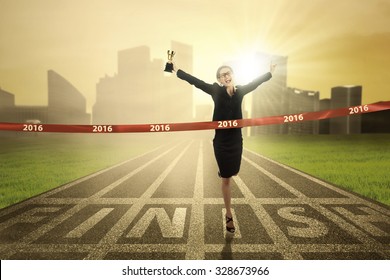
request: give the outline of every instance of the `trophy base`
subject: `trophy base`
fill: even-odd
[[[173,71],[173,64],[171,63],[166,63],[164,71],[167,72],[168,72],[172,73]]]

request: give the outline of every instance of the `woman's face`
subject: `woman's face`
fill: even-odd
[[[230,86],[234,86],[234,82],[232,70],[230,68],[226,67],[225,67],[221,69],[220,68],[218,80],[223,86],[229,87]]]

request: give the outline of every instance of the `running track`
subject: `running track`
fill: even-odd
[[[224,210],[211,141],[195,139],[165,145],[140,156],[62,186],[41,195],[4,209],[0,210],[0,259],[279,259],[390,259],[390,208],[362,197],[246,150],[244,152],[241,171],[234,179],[232,193],[236,232],[234,236],[224,233]]]

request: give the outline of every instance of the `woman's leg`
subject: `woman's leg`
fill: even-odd
[[[228,218],[232,218],[231,205],[231,187],[230,182],[231,178],[222,178],[222,190],[224,201],[225,206],[226,210],[226,215]],[[234,225],[232,220],[225,225],[230,228],[234,228]]]

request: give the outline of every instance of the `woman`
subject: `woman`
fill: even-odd
[[[274,70],[276,65],[270,64],[270,72],[259,77],[246,85],[241,86],[235,85],[233,71],[230,66],[222,66],[218,68],[216,75],[217,80],[219,84],[215,83],[211,84],[205,82],[187,73],[180,69],[177,69],[175,63],[172,68],[176,73],[178,78],[184,80],[205,92],[211,96],[214,102],[213,121],[233,120],[242,119],[242,101],[244,96],[248,93],[254,90],[261,84],[271,79]],[[226,212],[226,230],[231,233],[235,232],[231,209],[231,177],[237,175],[240,169],[243,144],[241,128],[230,128],[228,129],[216,129],[213,141],[214,152],[219,170],[218,174],[221,178],[222,182],[222,190]]]

